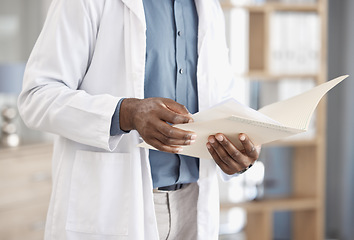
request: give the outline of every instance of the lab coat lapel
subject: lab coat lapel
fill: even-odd
[[[122,0],[123,3],[134,13],[141,23],[145,26],[145,18],[143,4],[142,0]]]
[[[211,0],[195,0],[195,3],[198,15],[199,22],[197,23],[199,24],[198,29],[198,51],[200,52],[202,46],[207,33],[210,27],[210,23],[213,17],[212,14],[211,4]]]
[[[145,65],[146,43],[146,24],[144,10],[142,0],[122,0],[126,6],[124,10],[124,25],[125,51],[126,51],[125,58],[127,66],[127,78],[133,82],[134,94],[135,95],[131,97],[144,98],[144,81]]]
[[[210,13],[211,13],[211,4],[212,0],[195,0],[195,3],[198,15],[199,22],[198,23],[198,62],[197,71],[198,93],[199,107],[199,111],[206,109],[211,105],[210,96],[210,87],[208,75],[208,55],[207,46],[205,46],[207,42],[207,35],[210,28],[211,23],[210,22],[213,17]]]

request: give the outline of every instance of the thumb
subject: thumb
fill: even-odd
[[[183,115],[191,115],[188,110],[185,106],[174,101],[170,99],[164,99],[163,102],[168,109],[176,113]]]
[[[177,103],[177,102],[170,99],[164,99],[163,102],[168,109],[173,112],[178,114],[183,115],[189,119],[190,120],[189,122],[193,121],[192,115],[184,105]]]

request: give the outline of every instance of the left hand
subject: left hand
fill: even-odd
[[[243,146],[244,150],[239,150],[224,134],[219,133],[209,136],[208,141],[206,145],[210,153],[214,160],[225,173],[231,175],[237,173],[242,173],[253,165],[256,160],[258,159],[261,147],[260,145],[255,146],[251,141],[246,134],[241,133],[238,137]]]

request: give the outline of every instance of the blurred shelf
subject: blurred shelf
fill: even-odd
[[[310,79],[317,79],[319,74],[274,74],[263,71],[249,71],[249,72],[241,76],[247,78],[248,78],[252,80],[263,81],[278,81],[284,79],[305,79],[303,80]],[[241,77],[240,73],[239,75],[238,73],[237,76]]]
[[[306,12],[319,12],[321,9],[319,5],[315,3],[311,4],[296,3],[290,4],[292,3],[272,3],[270,2],[268,3],[248,5],[244,5],[236,4],[231,1],[221,1],[221,5],[223,9],[234,9],[236,8],[248,10],[250,12],[258,12],[279,11],[285,11]]]
[[[314,209],[318,207],[317,203],[315,198],[298,198],[290,197],[292,198],[273,199],[269,199],[254,201],[238,203],[220,203],[220,210],[226,210],[237,207],[245,209],[248,212],[258,212],[269,211],[292,210],[303,210]]]
[[[29,156],[39,155],[43,155],[47,154],[51,155],[53,150],[53,143],[51,142],[44,142],[42,143],[36,143],[30,144],[20,145],[17,147],[8,147],[0,146],[0,161],[5,160],[9,158],[17,158],[15,159],[25,158]]]
[[[273,142],[264,145],[267,146],[280,146],[305,147],[310,147],[308,146],[315,147],[317,144],[317,139],[302,139],[298,138],[300,139],[288,140],[281,140]]]

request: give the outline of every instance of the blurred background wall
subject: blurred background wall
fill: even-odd
[[[21,89],[22,83],[22,77],[26,62],[41,30],[51,0],[0,0],[0,113],[6,109],[11,109],[16,106],[17,97]],[[28,143],[34,141],[39,141],[47,139],[50,135],[33,131],[25,127],[23,123],[19,117],[15,117],[14,122],[17,128],[17,134],[21,134],[21,139],[23,143]],[[3,126],[4,117],[0,117],[0,126]]]
[[[21,62],[26,61],[41,29],[45,16],[44,11],[46,11],[48,0],[28,0],[24,1],[20,0],[0,0],[0,53],[0,62]]]
[[[347,240],[354,238],[354,145],[354,71],[354,1],[350,0],[329,0],[329,33],[328,37],[329,43],[328,72],[329,78],[342,74],[347,74],[351,75],[350,79],[339,86],[335,93],[329,93],[328,99],[327,152],[327,169],[326,226],[327,236],[333,238]]]

